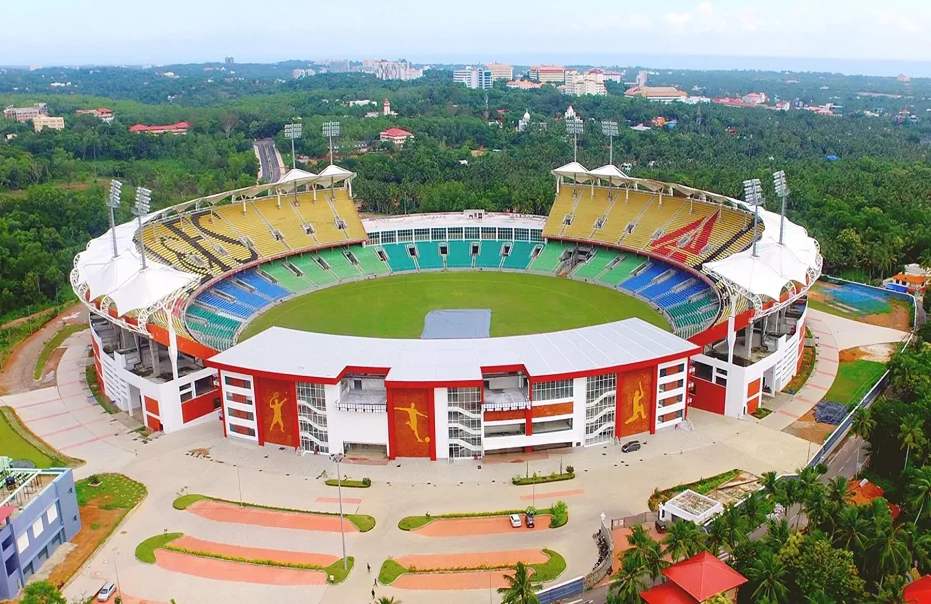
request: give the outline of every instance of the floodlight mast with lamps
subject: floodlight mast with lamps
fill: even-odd
[[[577,162],[577,151],[578,135],[582,133],[584,128],[582,120],[578,118],[572,118],[565,121],[567,134],[573,134],[573,161]]]
[[[110,192],[107,200],[107,204],[109,211],[109,220],[111,233],[114,259],[118,256],[117,241],[116,237],[114,211],[121,206],[121,192],[122,184],[119,180],[111,179]]]
[[[757,231],[759,220],[759,207],[763,202],[762,186],[760,180],[756,178],[743,181],[744,191],[744,198],[746,202],[754,207],[754,224],[753,228],[754,232],[753,248],[752,255],[758,257],[757,244]]]
[[[340,133],[340,122],[335,121],[324,122],[322,126],[322,133],[324,137],[328,138],[329,143],[330,165],[333,165],[334,161],[334,150],[333,139],[339,137]]]
[[[136,187],[136,199],[134,209],[137,218],[139,230],[139,239],[142,243],[140,252],[142,265],[142,269],[145,270],[147,266],[146,261],[143,231],[144,227],[142,217],[148,213],[150,209],[151,190],[141,187]]]
[[[606,120],[601,122],[602,133],[609,138],[609,165],[613,165],[613,138],[619,134],[618,125],[617,121]]]
[[[787,201],[790,192],[787,183],[784,171],[780,170],[773,174],[775,193],[781,200],[781,214],[779,240],[780,245],[783,245],[784,235],[785,217]]]
[[[293,122],[284,125],[284,133],[285,137],[291,140],[292,154],[292,169],[296,169],[295,139],[302,137],[302,123],[298,122]]]

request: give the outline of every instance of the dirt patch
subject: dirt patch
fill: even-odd
[[[37,385],[33,378],[33,374],[36,362],[45,342],[52,337],[65,323],[78,323],[87,321],[86,311],[81,304],[75,304],[67,308],[41,328],[22,341],[16,348],[11,351],[0,373],[0,394],[20,392],[34,389]]]
[[[839,351],[839,362],[847,362],[859,360],[866,360],[884,363],[888,362],[899,346],[895,343],[885,343],[847,349]]]
[[[891,301],[891,311],[887,313],[882,313],[866,315],[859,320],[875,325],[897,329],[904,331],[910,331],[912,327],[911,314],[910,310],[906,303],[897,301]]]
[[[49,574],[48,581],[57,586],[62,586],[67,582],[108,537],[122,519],[128,510],[122,509],[103,509],[94,504],[90,504],[80,508],[81,528],[71,542],[74,546],[62,562],[57,565]]]
[[[201,557],[161,549],[156,551],[156,565],[167,570],[188,575],[217,580],[274,585],[323,585],[327,579],[323,571],[282,568]]]
[[[815,422],[814,409],[812,408],[782,431],[817,444],[823,443],[830,434],[836,429],[836,425]]]
[[[413,531],[416,534],[429,537],[459,537],[531,531],[549,528],[551,519],[550,515],[536,515],[535,520],[535,527],[529,530],[525,525],[519,529],[512,528],[507,516],[496,516],[461,518],[443,518],[435,519],[427,524]]]
[[[335,532],[340,532],[340,517],[336,515],[331,515],[282,511],[239,506],[235,504],[205,499],[194,503],[187,508],[189,512],[214,521],[301,530]],[[357,526],[347,519],[343,523],[346,532],[358,532]]]

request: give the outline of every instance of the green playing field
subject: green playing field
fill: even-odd
[[[662,315],[643,301],[608,288],[563,278],[517,273],[487,272],[446,272],[395,276],[356,282],[329,288],[301,296],[274,307],[251,322],[243,332],[241,340],[274,326],[327,333],[380,337],[420,337],[426,314],[435,309],[491,309],[491,336],[502,336],[555,331],[637,317],[668,330],[669,324]]]

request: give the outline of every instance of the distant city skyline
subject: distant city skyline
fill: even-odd
[[[589,0],[574,3],[570,14],[563,4],[516,0],[509,2],[440,3],[405,0],[386,2],[359,0],[348,6],[335,3],[297,3],[287,6],[288,18],[280,10],[264,14],[260,5],[242,0],[185,2],[168,0],[142,6],[111,0],[51,0],[41,4],[18,2],[4,7],[4,34],[0,39],[0,65],[163,64],[221,61],[231,55],[239,62],[275,62],[288,59],[405,58],[418,63],[477,63],[481,62],[646,65],[659,68],[778,69],[893,75],[901,71],[917,76],[931,76],[931,7],[916,0],[890,0],[880,3],[857,0],[815,3],[797,0],[763,4],[729,0],[700,1],[668,0],[658,2]]]

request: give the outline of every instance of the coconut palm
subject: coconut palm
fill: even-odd
[[[778,490],[779,481],[777,473],[773,471],[769,471],[762,474],[760,478],[760,483],[763,488],[765,493],[775,498]]]
[[[509,574],[504,575],[508,585],[497,590],[502,594],[502,604],[539,604],[528,567],[522,562],[518,562],[514,570],[513,575]]]
[[[846,505],[838,512],[833,522],[834,527],[832,538],[834,545],[851,551],[856,555],[862,553],[866,548],[869,526],[867,521],[861,513],[861,508],[853,505]]]
[[[917,508],[914,524],[916,527],[923,514],[927,512],[929,502],[931,502],[931,466],[924,466],[919,469],[914,470],[908,481],[906,489],[907,503],[913,509]]]
[[[765,601],[776,604],[787,602],[789,597],[789,589],[786,583],[786,569],[781,560],[770,549],[764,548],[745,570],[745,575],[750,582],[750,586],[753,588],[751,598],[755,602]]]
[[[900,425],[899,435],[900,447],[906,451],[903,469],[908,470],[908,459],[912,448],[921,448],[927,441],[924,432],[923,422],[920,417],[913,415],[906,416]]]
[[[671,523],[669,530],[664,539],[664,554],[670,558],[673,563],[682,559],[690,557],[704,550],[706,535],[695,523],[684,521],[679,521]]]
[[[869,408],[860,408],[855,414],[852,421],[851,429],[854,434],[867,441],[869,440],[872,433],[876,426],[876,422]]]
[[[607,604],[638,604],[641,602],[640,593],[644,588],[646,583],[646,573],[641,567],[637,566],[636,561],[632,559],[628,560],[626,554],[622,564],[622,569],[609,588]]]
[[[835,510],[839,510],[846,505],[850,492],[849,486],[846,478],[842,476],[838,476],[831,480],[828,484],[826,496],[829,502]]]
[[[879,531],[876,535],[869,551],[869,560],[880,585],[882,585],[885,577],[905,573],[912,566],[913,558],[907,542],[907,535],[901,526],[891,525],[891,518],[889,524],[883,528],[888,529]]]
[[[660,544],[650,536],[642,526],[635,526],[628,538],[632,548],[625,553],[625,560],[631,558],[630,564],[642,568],[645,573],[649,575],[652,580],[656,580],[661,576],[662,570],[668,566],[669,562],[663,558],[663,553]]]
[[[886,577],[877,592],[873,601],[877,604],[905,604],[903,592],[904,588],[910,581],[909,576],[899,575],[895,575]]]
[[[767,522],[767,533],[765,538],[767,545],[775,550],[781,549],[785,545],[789,538],[791,533],[787,520],[783,519],[772,519]]]

